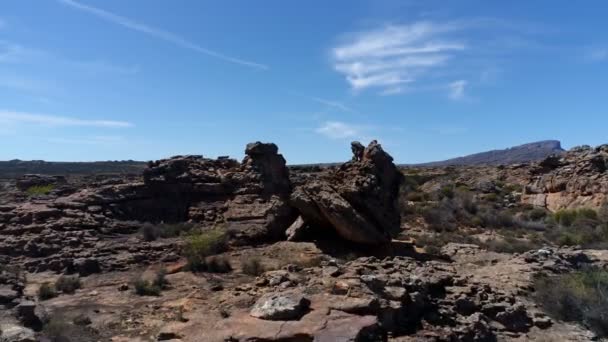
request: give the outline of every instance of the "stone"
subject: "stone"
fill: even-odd
[[[376,141],[372,141],[361,153],[358,149],[353,149],[356,154],[352,161],[344,164],[338,169],[329,171],[322,176],[296,187],[291,195],[290,202],[297,208],[305,223],[318,229],[332,229],[343,239],[360,244],[375,245],[388,243],[391,239],[391,235],[397,233],[400,228],[400,217],[397,207],[397,201],[401,182],[403,177],[395,165],[391,156],[386,153]]]
[[[12,324],[0,324],[0,342],[37,342],[36,336],[34,331],[28,328]]]
[[[12,286],[2,285],[0,285],[0,305],[5,305],[10,303],[19,296],[19,293],[12,288]]]
[[[305,314],[311,302],[301,294],[297,293],[270,293],[264,295],[257,300],[250,312],[250,315],[254,317],[266,320],[296,320]]]
[[[76,272],[81,276],[86,276],[97,273],[101,273],[101,269],[98,260],[93,258],[80,258],[74,260],[74,267]]]
[[[18,305],[16,306],[16,310],[17,316],[24,325],[35,330],[39,330],[49,321],[49,317],[47,312],[45,308],[41,305],[31,301],[23,301]]]

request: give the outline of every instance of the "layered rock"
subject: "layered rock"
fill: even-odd
[[[143,181],[101,185],[83,189],[70,195],[57,198],[52,197],[15,205],[0,207],[0,255],[10,255],[13,262],[18,262],[18,257],[35,259],[21,262],[29,271],[66,270],[81,273],[90,273],[91,267],[79,267],[74,260],[82,260],[87,265],[98,264],[97,271],[121,269],[142,261],[151,262],[158,260],[171,261],[178,257],[175,241],[139,243],[124,248],[123,243],[130,244],[124,239],[112,242],[103,239],[105,234],[129,234],[137,231],[143,222],[161,223],[193,222],[205,229],[220,225],[230,231],[234,244],[254,244],[283,239],[285,230],[296,218],[294,209],[288,204],[291,187],[285,160],[279,153],[276,145],[257,142],[247,145],[246,156],[242,163],[227,158],[207,159],[200,156],[180,156],[149,163],[143,174]],[[91,253],[92,249],[97,251],[95,257]],[[129,250],[127,255],[120,251]]]
[[[352,143],[353,159],[334,170],[329,171],[318,178],[306,182],[296,187],[291,196],[291,202],[298,210],[303,220],[308,226],[318,229],[332,229],[341,237],[349,241],[362,244],[380,244],[389,242],[393,233],[399,231],[400,225],[400,220],[397,201],[402,175],[393,163],[393,159],[376,141],[372,141],[366,149],[361,149],[361,144],[357,142]]]
[[[584,207],[597,208],[604,204],[608,197],[608,145],[603,145],[595,148],[587,147],[575,148],[558,157],[554,156],[548,157],[531,170],[532,178],[525,187],[525,193],[522,197],[522,202],[544,207],[550,210],[555,211],[562,209]]]

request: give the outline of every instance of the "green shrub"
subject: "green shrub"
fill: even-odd
[[[577,219],[598,220],[598,215],[596,211],[592,209],[584,208],[577,209],[569,210],[568,209],[557,211],[553,216],[555,222],[563,226],[568,227],[573,225]]]
[[[81,282],[79,276],[62,276],[55,282],[55,290],[67,294],[73,294],[76,290],[81,288]]]
[[[47,300],[53,298],[57,296],[57,294],[53,286],[49,283],[44,283],[39,287],[38,292],[38,298],[41,300]]]
[[[188,268],[192,271],[206,271],[206,257],[223,252],[227,247],[227,235],[224,230],[218,229],[214,229],[209,231],[192,233],[187,237],[183,251],[184,254],[188,261]]]
[[[159,296],[162,290],[159,286],[155,285],[149,281],[143,279],[139,279],[135,281],[134,286],[135,292],[137,295],[144,296]]]
[[[547,217],[547,212],[545,209],[539,208],[534,208],[527,213],[527,218],[532,221],[539,221],[545,219],[546,215]]]
[[[582,323],[601,337],[608,337],[608,271],[596,269],[587,269],[578,272],[551,277],[537,277],[534,281],[534,287],[536,291],[534,295],[535,300],[554,318],[565,321]]]
[[[254,276],[258,276],[264,273],[265,269],[259,258],[250,258],[242,260],[241,264],[241,268],[242,272],[248,275]]]
[[[538,244],[537,242],[531,241],[522,240],[511,237],[507,237],[501,240],[495,239],[488,240],[482,243],[482,247],[488,250],[500,253],[521,253],[525,252],[542,247],[542,244]]]
[[[447,186],[442,186],[439,193],[440,195],[440,199],[445,198],[451,199],[453,198],[455,193],[454,188],[454,187],[450,185],[445,185]]]
[[[27,189],[26,192],[29,196],[34,196],[47,195],[54,190],[54,185],[50,184],[48,185],[44,185],[32,186]]]
[[[165,289],[168,285],[169,284],[167,279],[166,278],[166,270],[163,266],[159,271],[157,271],[155,278],[152,284],[152,286],[156,287],[160,289]]]

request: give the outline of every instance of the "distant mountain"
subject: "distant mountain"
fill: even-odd
[[[81,174],[82,175],[88,174],[115,173],[123,174],[128,173],[139,173],[148,165],[144,162],[134,161],[112,161],[90,162],[49,162],[38,160],[30,161],[12,160],[10,161],[0,161],[0,178],[9,178],[18,177],[27,174],[71,175]]]
[[[494,150],[446,160],[421,164],[417,164],[417,166],[440,166],[463,165],[467,166],[480,165],[493,165],[522,163],[541,160],[552,154],[560,154],[564,152],[559,141],[555,140],[545,140],[521,145],[501,150]]]

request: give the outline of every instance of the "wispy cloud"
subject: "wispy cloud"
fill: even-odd
[[[0,122],[11,124],[16,124],[20,123],[44,125],[49,126],[69,126],[90,127],[113,128],[125,128],[134,126],[131,122],[108,120],[96,120],[73,118],[60,116],[12,111],[4,110],[0,110]]]
[[[73,0],[57,0],[61,3],[71,7],[94,15],[100,18],[135,31],[140,32],[190,50],[232,63],[241,65],[257,69],[269,69],[266,65],[238,58],[205,48],[180,36],[165,30],[149,26],[111,12],[95,7],[83,4]]]
[[[460,100],[465,98],[465,90],[468,84],[469,83],[465,80],[459,80],[452,82],[448,85],[449,92],[448,96],[452,99],[455,100]]]
[[[347,106],[340,102],[336,101],[323,99],[321,98],[313,97],[312,100],[314,101],[330,107],[338,109],[345,112],[354,112],[356,111]]]
[[[315,131],[320,134],[331,139],[339,139],[352,138],[360,135],[361,131],[360,127],[346,123],[337,121],[327,121],[317,128]]]
[[[361,90],[369,88],[380,88],[385,95],[401,92],[406,85],[414,82],[424,74],[426,70],[443,66],[453,57],[455,53],[466,48],[464,43],[448,37],[447,34],[461,28],[456,24],[439,24],[431,22],[417,22],[410,25],[388,25],[373,30],[351,34],[349,39],[343,44],[332,49],[332,56],[335,70],[344,75],[351,86],[354,90]]]
[[[13,63],[21,61],[33,52],[20,45],[4,40],[0,40],[0,63]]]

